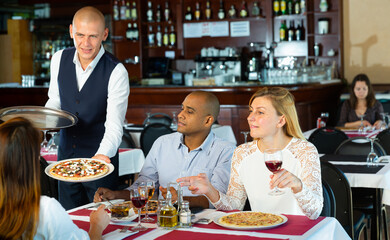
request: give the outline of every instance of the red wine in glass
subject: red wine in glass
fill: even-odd
[[[148,200],[148,198],[140,197],[133,197],[131,200],[133,204],[136,208],[140,208],[144,207],[146,203]]]
[[[273,173],[274,173],[280,170],[282,165],[282,161],[276,160],[265,161],[266,166],[269,170],[270,171]]]

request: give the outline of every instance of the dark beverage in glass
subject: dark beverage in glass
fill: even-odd
[[[266,166],[269,170],[270,171],[273,173],[274,173],[280,170],[282,165],[282,161],[277,161],[278,160],[274,161],[267,161],[265,162]]]

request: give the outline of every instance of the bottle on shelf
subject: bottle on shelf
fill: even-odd
[[[169,44],[169,40],[168,27],[165,27],[164,29],[163,40],[163,44],[164,46],[168,46]]]
[[[134,22],[135,21],[138,19],[137,8],[135,0],[132,4],[131,14],[131,18]]]
[[[170,21],[170,13],[169,4],[167,0],[165,3],[164,15],[164,19],[166,22]]]
[[[157,7],[155,15],[156,15],[156,22],[161,22],[161,16],[162,18],[161,11],[161,5],[159,4],[158,3]]]
[[[159,25],[157,26],[156,39],[156,43],[158,47],[161,47],[162,45],[162,37],[161,26]]]
[[[274,16],[279,16],[280,14],[280,1],[278,0],[274,0],[273,3],[273,8]]]
[[[287,21],[283,20],[282,19],[281,24],[279,31],[280,41],[283,42],[281,41],[286,41],[287,39],[287,31],[286,22]]]
[[[300,32],[299,40],[301,40],[301,41],[305,40],[305,33],[304,22],[302,18],[301,20],[301,24],[299,30],[300,28],[299,32]],[[296,35],[297,37],[297,34]]]
[[[128,1],[126,1],[126,7],[125,18],[127,19],[131,19],[131,13],[130,2]]]
[[[236,10],[234,4],[232,4],[228,12],[229,19],[230,18],[236,18]]]
[[[194,16],[195,18],[195,20],[199,21],[201,17],[200,7],[200,3],[198,2],[196,2],[196,7]]]
[[[328,8],[328,5],[327,0],[321,0],[319,6],[321,12],[327,12]]]
[[[254,17],[259,17],[260,15],[260,9],[258,5],[258,2],[254,2],[253,5],[251,12],[251,16]]]
[[[306,4],[305,0],[300,0],[300,6],[301,12],[303,15],[306,11]]]
[[[300,23],[298,22],[297,26],[295,30],[295,37],[296,41],[300,41],[303,40],[302,37],[302,31]]]
[[[126,16],[127,4],[126,6],[125,0],[123,0],[121,1],[120,12],[120,18],[121,20],[125,20],[127,19]]]
[[[248,16],[248,12],[246,6],[246,2],[244,1],[242,1],[242,3],[240,11],[240,17],[242,18],[246,18]]]
[[[155,45],[155,34],[154,34],[152,25],[149,25],[148,38],[148,44],[151,48],[152,47]]]
[[[280,0],[280,9],[281,15],[286,15],[287,13],[287,4],[286,0]]]
[[[150,1],[148,1],[148,7],[146,15],[147,15],[147,21],[149,22],[153,22],[153,15],[152,2]]]
[[[192,21],[193,19],[192,11],[191,10],[191,6],[187,6],[187,10],[185,16],[185,20],[188,21]]]
[[[211,9],[210,2],[209,0],[206,1],[205,17],[207,20],[211,19],[211,15],[212,13]]]
[[[115,0],[113,6],[113,19],[116,21],[120,20],[119,19],[119,11],[118,0]]]
[[[176,33],[174,27],[174,25],[171,25],[169,36],[169,45],[170,47],[174,47],[176,44]]]
[[[314,46],[314,56],[319,56],[320,54],[320,47],[318,43],[316,42]]]
[[[294,41],[296,39],[295,36],[295,32],[294,21],[290,21],[290,24],[288,30],[288,41]]]
[[[223,0],[220,0],[220,6],[218,12],[218,19],[222,20],[223,19],[225,18],[225,13]]]
[[[133,26],[133,41],[138,41],[139,39],[139,33],[137,23],[134,23]]]
[[[294,14],[300,14],[301,13],[300,0],[295,0],[294,5]]]
[[[294,13],[293,8],[293,1],[291,0],[287,0],[287,4],[286,2],[287,6],[287,13],[288,15],[292,15]]]
[[[128,26],[126,32],[126,39],[129,40],[133,40],[133,31],[132,24],[130,23],[128,23]]]

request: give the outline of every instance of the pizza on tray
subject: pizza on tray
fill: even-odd
[[[55,178],[62,180],[74,181],[83,180],[90,180],[98,178],[107,174],[110,170],[108,165],[104,161],[93,159],[85,159],[82,158],[78,159],[74,159],[64,160],[57,163],[52,166],[49,171],[49,175],[53,176]]]
[[[230,214],[222,217],[219,219],[219,223],[226,226],[233,227],[259,227],[272,226],[278,224],[283,223],[284,220],[281,216],[273,214],[258,212],[240,212],[238,213]]]

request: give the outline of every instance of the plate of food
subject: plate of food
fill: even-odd
[[[151,200],[149,201],[148,202],[148,207],[149,211],[148,214],[151,215],[156,215],[157,213],[158,205],[158,201],[156,200]],[[138,209],[133,205],[131,201],[127,201],[123,203],[125,203],[129,204],[137,214],[138,210]],[[145,209],[146,206],[141,209],[141,215],[145,215],[146,211]]]
[[[111,222],[117,223],[128,222],[132,221],[138,217],[138,216],[134,211],[130,204],[125,202],[121,202],[123,203],[120,203],[108,206],[108,208],[110,212],[110,218]]]
[[[226,214],[223,216],[214,217],[213,221],[218,225],[227,228],[237,230],[252,230],[267,229],[276,227],[281,225],[287,222],[288,218],[283,215],[266,213],[249,211],[245,211],[241,212],[235,212]]]
[[[92,181],[103,178],[113,172],[114,166],[111,164],[101,160],[88,158],[75,158],[73,159],[68,159],[60,161],[53,163],[46,167],[45,172],[48,176],[61,181],[70,182],[85,182]]]

